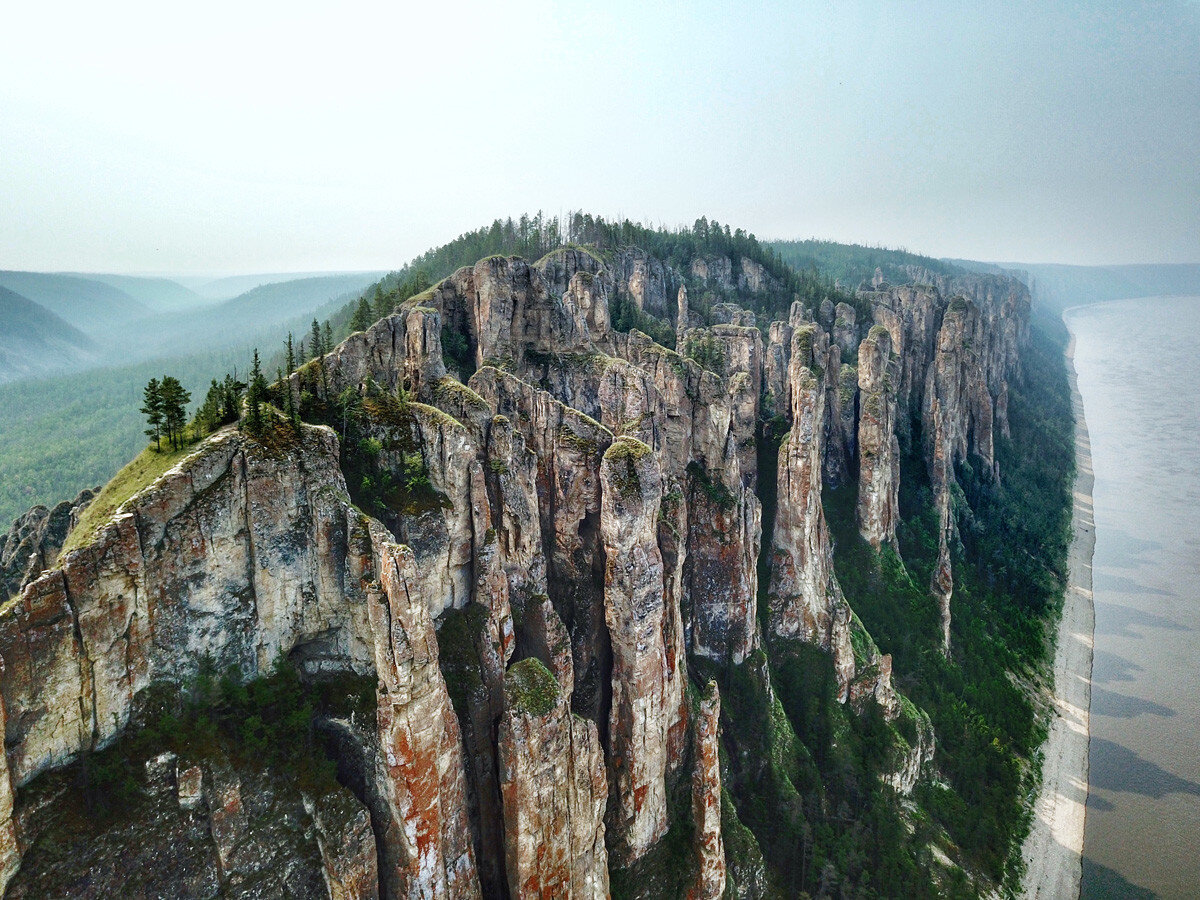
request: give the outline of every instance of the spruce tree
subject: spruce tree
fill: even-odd
[[[325,343],[318,320],[314,318],[311,327],[311,342],[314,360],[316,360],[317,378],[317,384],[315,390],[323,399],[327,399],[328,395],[324,357],[328,349]]]
[[[296,361],[293,344],[293,337],[290,331],[287,338],[286,353],[287,379],[280,377],[280,384],[285,396],[285,409],[293,428],[298,430],[299,420],[294,394],[291,382],[291,376],[296,370]]]
[[[373,324],[374,320],[371,304],[367,300],[365,296],[359,298],[358,304],[350,323],[350,328],[351,332],[365,331]],[[377,295],[380,289],[377,286]]]
[[[161,433],[164,420],[163,411],[161,386],[157,379],[151,378],[144,390],[144,404],[139,411],[146,416],[148,427],[145,431],[146,436],[155,441],[156,450],[161,450]]]
[[[222,402],[223,406],[222,419],[227,422],[236,422],[240,420],[240,399],[242,390],[245,386],[236,380],[236,371],[232,374],[226,374],[222,387]]]
[[[249,430],[253,435],[261,433],[263,423],[261,405],[264,399],[266,384],[261,371],[260,361],[258,351],[255,347],[253,357],[253,364],[247,391],[247,402],[248,408],[247,421]]]
[[[214,378],[212,380],[204,401],[197,415],[197,422],[206,433],[211,433],[218,429],[222,423],[223,405],[223,394],[221,384]]]
[[[172,376],[164,376],[160,386],[161,402],[164,428],[173,449],[177,449],[184,444],[184,427],[186,423],[186,406],[191,400],[190,392],[186,391],[178,380]]]
[[[373,316],[375,320],[383,319],[392,313],[394,302],[391,292],[385,294],[382,288],[381,284],[376,286],[373,302]]]

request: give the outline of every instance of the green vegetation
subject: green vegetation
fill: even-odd
[[[559,699],[559,685],[554,676],[541,661],[534,657],[529,657],[511,665],[505,675],[505,688],[510,703],[514,709],[535,716],[545,716],[553,710]]]
[[[653,452],[649,446],[634,438],[627,436],[622,436],[615,439],[606,451],[603,458],[607,464],[613,482],[623,497],[637,500],[641,495],[642,486],[637,462]]]
[[[479,657],[479,642],[482,638],[488,617],[488,609],[480,603],[471,602],[461,609],[448,609],[440,617],[436,628],[439,652],[439,664],[453,705],[466,733],[469,729],[470,719],[469,700],[484,691],[483,665]]]
[[[161,449],[160,435],[164,433],[172,449],[179,449],[185,442],[186,407],[191,401],[191,393],[184,389],[179,381],[172,376],[165,376],[157,385],[153,378],[147,385],[144,395],[146,406],[141,410],[147,417],[150,427],[146,432],[147,436],[155,437],[156,449]]]
[[[691,477],[691,485],[720,510],[729,511],[735,507],[737,500],[719,477],[715,477],[698,462],[693,461],[688,464],[686,471]]]
[[[709,371],[722,376],[726,375],[726,363],[723,344],[710,330],[693,331],[687,335],[681,352],[683,356],[696,362],[703,368]]]
[[[638,308],[634,302],[621,294],[609,298],[609,313],[612,326],[616,331],[629,333],[636,330],[651,337],[656,343],[671,349],[675,349],[676,341],[676,332],[670,323],[655,317]]]
[[[936,275],[955,275],[964,272],[962,268],[944,261],[899,250],[810,239],[799,241],[774,241],[769,245],[784,262],[800,271],[819,272],[825,276],[839,280],[853,291],[864,281],[871,281],[877,268],[882,270],[884,277],[894,283],[904,284],[913,281],[907,269],[911,266],[925,269]]]
[[[327,756],[315,727],[318,716],[348,717],[369,723],[375,715],[375,680],[346,674],[316,683],[303,682],[294,668],[281,658],[272,673],[243,683],[235,666],[218,675],[209,659],[202,660],[197,675],[184,686],[158,681],[138,696],[138,719],[115,743],[101,751],[86,755],[74,766],[88,812],[97,817],[117,815],[140,795],[139,775],[145,761],[167,749],[190,762],[229,757],[234,763],[259,771],[265,768],[284,774],[303,791],[319,795],[336,787],[336,763]]]
[[[908,453],[902,458],[900,556],[886,548],[877,556],[858,534],[854,517],[856,485],[826,492],[825,509],[836,547],[834,566],[844,593],[883,652],[893,654],[896,685],[931,716],[939,741],[937,762],[946,784],[923,785],[916,796],[931,825],[944,829],[971,867],[998,884],[1014,887],[1020,874],[1019,845],[1030,824],[1021,802],[1035,779],[1034,756],[1045,733],[1030,696],[1049,667],[1047,625],[1062,598],[1069,533],[1069,493],[1073,456],[1069,397],[1060,346],[1041,330],[1035,330],[1032,352],[1026,356],[1026,383],[1012,388],[1009,407],[1013,439],[997,438],[996,452],[1005,480],[999,484],[974,461],[959,468],[968,501],[955,503],[962,543],[954,549],[955,594],[952,603],[952,657],[941,656],[939,614],[927,588],[936,560],[939,524],[918,447],[919,433],[907,437]]]
[[[66,539],[59,558],[86,544],[102,526],[106,524],[121,505],[136,494],[147,487],[191,452],[193,448],[185,444],[177,449],[162,453],[149,446],[119,471],[84,510],[81,514],[79,520]]]

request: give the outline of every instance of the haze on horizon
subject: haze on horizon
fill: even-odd
[[[943,3],[755,4],[607,3],[587,11],[545,2],[423,5],[412,11],[371,4],[219,3],[193,7],[147,3],[23,5],[8,10],[6,51],[0,62],[0,269],[193,273],[388,269],[495,217],[579,209],[673,226],[706,215],[770,238],[820,238],[901,247],[938,256],[1072,264],[1200,261],[1200,8],[1195,2],[970,5]]]

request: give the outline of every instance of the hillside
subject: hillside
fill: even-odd
[[[0,287],[0,323],[4,324],[0,332],[0,383],[44,373],[68,371],[82,366],[95,356],[95,345],[82,333],[54,314],[30,300],[4,287]]]
[[[323,277],[329,274],[325,272],[298,272],[294,273],[268,273],[227,276],[215,279],[197,278],[183,279],[196,294],[211,302],[219,302],[232,299],[266,285]],[[372,273],[337,273],[350,276],[367,275]]]
[[[328,275],[260,285],[230,299],[185,312],[148,319],[141,326],[145,333],[138,353],[143,356],[174,354],[184,351],[213,350],[259,342],[265,346],[280,342],[288,330],[301,331],[306,329],[312,317],[319,315],[323,319],[377,278],[379,272],[359,275]]]
[[[96,281],[117,288],[153,312],[179,311],[203,305],[211,301],[172,279],[160,277],[78,273],[78,277]]]
[[[885,280],[901,284],[911,282],[913,270],[923,270],[941,276],[951,276],[964,273],[964,269],[950,262],[900,250],[811,239],[799,241],[773,241],[769,245],[787,264],[800,271],[815,270],[841,283],[848,290],[855,290],[864,283],[870,284],[878,269]]]
[[[149,315],[150,309],[117,287],[83,276],[30,272],[0,271],[0,285],[37,303],[99,343],[115,336],[130,323]]]
[[[986,264],[958,261],[962,266],[981,271],[1011,271],[1024,274],[1029,280],[1036,302],[1056,316],[1069,307],[1113,300],[1157,296],[1200,295],[1200,264],[1085,266],[1016,263]]]
[[[580,216],[563,223],[494,223],[420,258],[364,295],[378,319],[249,399],[235,428],[238,390],[193,423],[192,447],[169,457],[147,450],[76,516],[77,530],[31,548],[55,566],[32,576],[0,614],[8,766],[0,778],[0,833],[14,834],[0,868],[16,897],[55,895],[74,882],[178,896],[206,878],[282,887],[283,875],[340,896],[776,897],[801,895],[969,897],[1016,888],[1043,723],[1036,701],[1048,677],[1047,633],[1062,597],[1071,472],[1070,409],[1060,345],[1031,327],[1029,291],[1008,276],[923,267],[920,280],[843,293],[824,272],[797,274],[752,236],[707,222],[669,232]],[[455,264],[481,247],[501,253]]]

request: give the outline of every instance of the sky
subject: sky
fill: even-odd
[[[1200,3],[704,3],[361,3],[351,2],[61,3],[46,0],[7,7],[0,65],[0,269],[183,273],[396,269],[416,254],[499,217],[580,210],[673,226],[705,215],[765,238],[823,238],[982,260],[1077,263],[1200,262]]]

